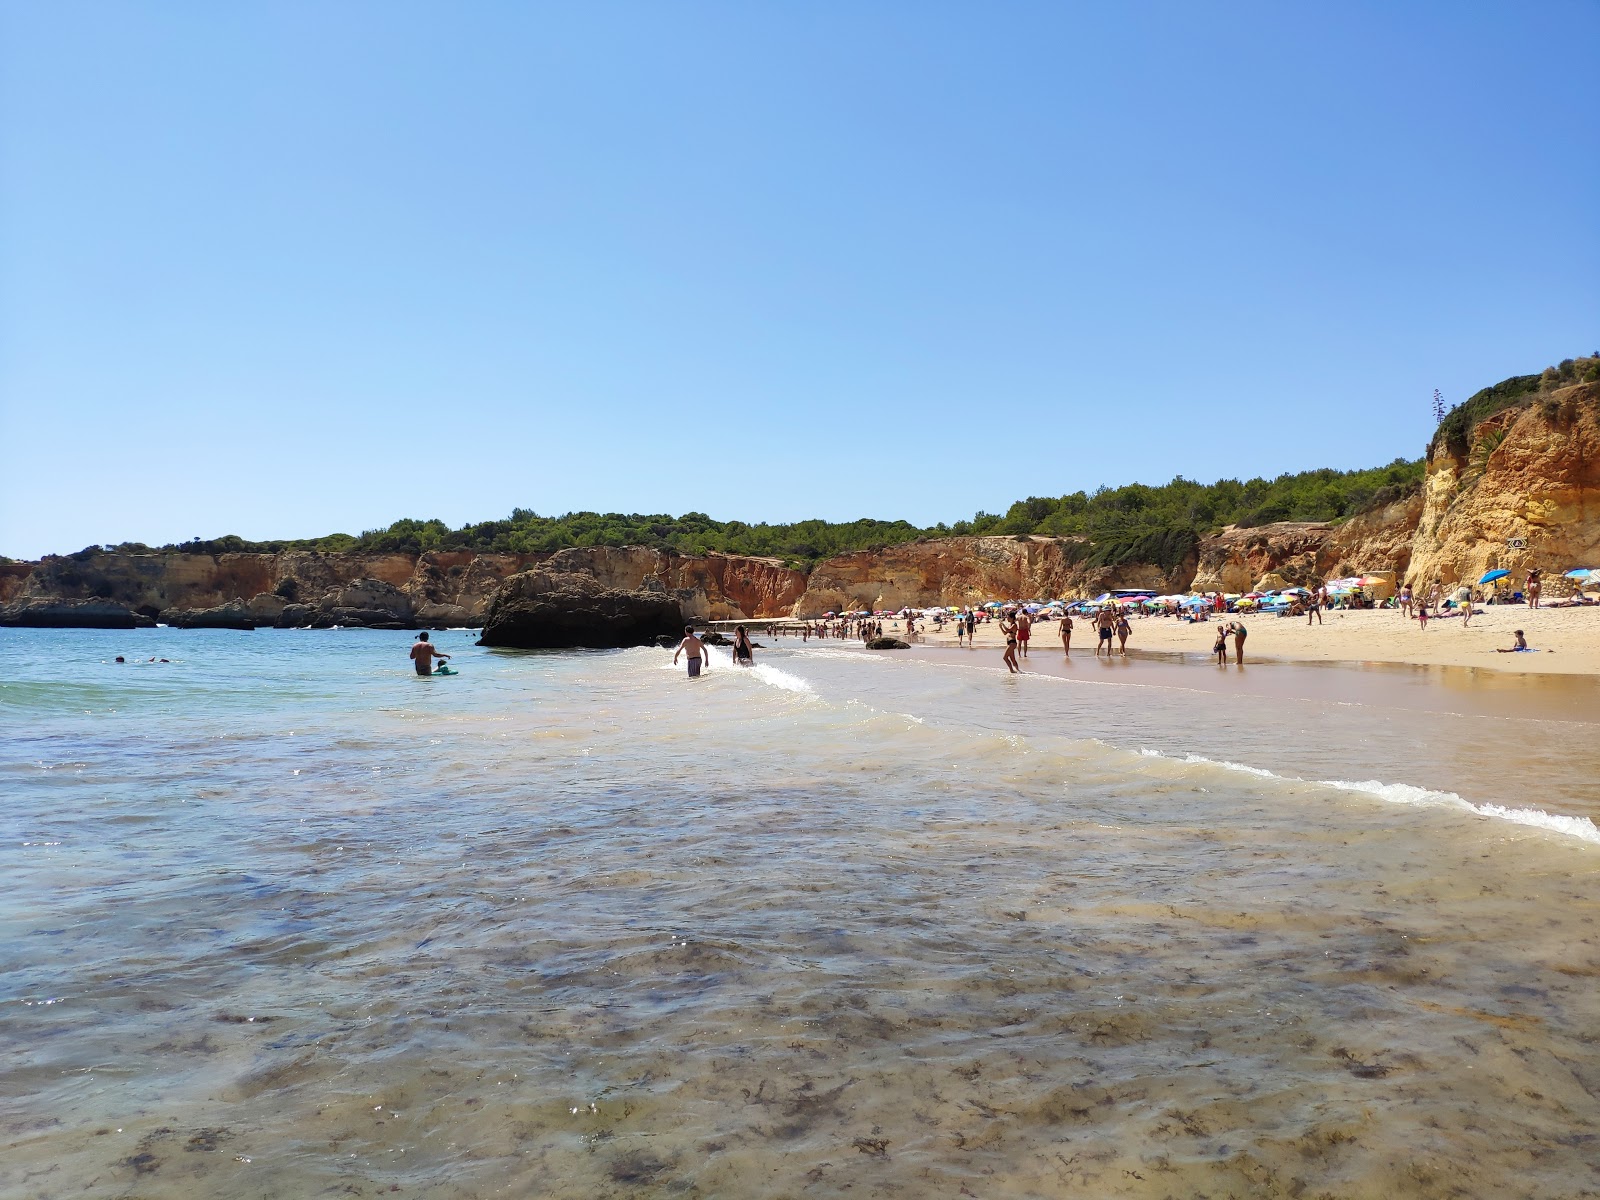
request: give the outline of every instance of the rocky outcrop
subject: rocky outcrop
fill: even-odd
[[[1202,539],[1197,570],[1188,586],[1195,590],[1240,593],[1251,591],[1265,576],[1274,575],[1300,586],[1322,582],[1321,559],[1333,527],[1325,523],[1281,522],[1253,527],[1228,526],[1218,535]]]
[[[159,614],[159,622],[173,627],[187,629],[218,629],[253,630],[257,628],[257,623],[249,607],[243,601],[234,601],[227,604],[204,609],[168,609]]]
[[[679,602],[661,586],[632,590],[609,587],[595,576],[535,569],[512,576],[499,587],[491,601],[480,645],[528,649],[547,648],[614,648],[648,645],[682,631],[685,621]]]
[[[1441,443],[1430,451],[1420,520],[1405,578],[1415,585],[1440,580],[1446,585],[1475,580],[1490,569],[1510,569],[1512,585],[1520,585],[1530,567],[1539,566],[1551,578],[1570,568],[1600,566],[1600,384],[1586,383],[1546,393],[1526,406],[1495,414],[1472,429],[1466,450]]]
[[[90,599],[57,600],[36,598],[12,603],[0,608],[0,627],[43,628],[96,628],[127,629],[154,624],[153,619],[137,614],[125,606],[110,601]]]
[[[1401,578],[1409,566],[1424,505],[1423,495],[1420,490],[1391,504],[1357,515],[1334,529],[1323,548],[1319,563],[1322,574],[1328,578],[1389,573]]]
[[[873,637],[865,642],[865,648],[873,650],[894,650],[911,648],[908,642],[888,636]]]

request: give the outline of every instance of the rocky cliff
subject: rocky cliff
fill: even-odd
[[[1539,566],[1551,577],[1573,567],[1600,567],[1600,384],[1586,383],[1544,393],[1528,405],[1494,414],[1471,429],[1466,449],[1441,442],[1430,451],[1421,513],[1407,576],[1413,584],[1442,580],[1446,585],[1465,580],[1476,581],[1486,570],[1511,569],[1513,583],[1520,583],[1529,567]],[[1513,538],[1526,544],[1514,548]]]
[[[1082,597],[1117,588],[1244,591],[1266,582],[1311,584],[1332,576],[1387,572],[1414,582],[1475,580],[1490,568],[1509,568],[1516,586],[1536,564],[1552,579],[1574,566],[1600,567],[1600,382],[1539,389],[1467,428],[1445,424],[1429,455],[1423,491],[1337,525],[1283,522],[1204,536],[1187,556],[1165,565],[1136,561],[1094,566],[1107,550],[1080,538],[987,536],[932,539],[841,555],[819,563],[809,575],[771,559],[718,554],[695,556],[641,547],[568,549],[544,555],[449,552],[424,554],[86,553],[29,563],[0,563],[0,624],[69,624],[116,619],[118,605],[132,618],[184,625],[480,625],[498,588],[511,576],[536,567],[553,576],[588,578],[611,592],[667,592],[687,619],[739,619],[1035,597]]]
[[[539,564],[558,574],[587,575],[614,589],[635,590],[652,578],[672,592],[686,616],[708,619],[787,615],[804,589],[805,575],[774,560],[723,555],[692,557],[639,548],[600,548],[572,548],[548,556],[445,551],[418,556],[403,554],[240,553],[212,555],[175,552],[138,555],[98,552],[0,566],[0,623],[73,624],[87,610],[76,602],[93,600],[121,607],[141,619],[185,626],[414,626],[481,625],[497,588],[512,575]]]
[[[987,536],[932,539],[836,556],[817,565],[795,611],[808,616],[828,611],[895,609],[906,606],[959,605],[994,599],[1092,595],[1110,588],[1149,587],[1168,592],[1185,586],[1195,570],[1192,559],[1169,569],[1147,563],[1089,566],[1091,545],[1081,538]]]

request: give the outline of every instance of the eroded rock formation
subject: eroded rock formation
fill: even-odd
[[[1472,429],[1466,454],[1441,444],[1429,456],[1422,512],[1407,575],[1413,584],[1442,580],[1447,585],[1476,579],[1496,567],[1512,570],[1512,584],[1521,584],[1529,567],[1540,566],[1551,576],[1573,567],[1600,567],[1600,384],[1587,383],[1548,393],[1526,407],[1500,412]]]
[[[1109,588],[1149,587],[1167,591],[1185,587],[1195,568],[1192,559],[1169,569],[1148,563],[1131,563],[1108,567],[1087,566],[1091,546],[1082,538],[988,536],[932,539],[836,556],[816,566],[795,612],[812,616],[827,611],[898,609],[905,606],[960,605],[993,599],[1092,595]]]
[[[1188,586],[1196,590],[1242,593],[1252,590],[1265,576],[1276,575],[1301,586],[1321,582],[1320,559],[1333,527],[1324,523],[1279,522],[1250,528],[1228,526],[1218,535],[1202,539],[1198,567]]]
[[[589,575],[613,588],[636,591],[652,578],[674,594],[685,614],[698,620],[787,615],[804,590],[805,576],[776,560],[725,555],[687,556],[635,547],[619,548],[574,548],[540,556],[452,551],[424,554],[326,554],[303,551],[209,555],[177,552],[136,555],[96,552],[0,566],[0,623],[13,609],[18,619],[45,620],[45,605],[92,600],[168,624],[190,627],[417,627],[476,626],[484,623],[492,595],[504,580],[536,564],[558,573]],[[112,620],[109,610],[56,607],[53,619],[71,625],[74,612],[83,614],[83,623]]]
[[[495,590],[480,645],[529,649],[578,647],[611,648],[649,645],[681,632],[685,620],[678,600],[657,581],[652,588],[628,589],[613,587],[590,574],[555,572],[541,568],[518,573]]]

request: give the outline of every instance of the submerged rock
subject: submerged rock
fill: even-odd
[[[869,639],[865,644],[866,648],[876,650],[891,649],[902,649],[911,648],[908,642],[889,636],[880,636]]]
[[[684,620],[678,599],[662,591],[610,589],[591,576],[550,572],[535,569],[514,575],[505,581],[490,599],[481,645],[514,648],[618,648],[652,644],[664,637],[681,638]]]

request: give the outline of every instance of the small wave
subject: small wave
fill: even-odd
[[[1212,768],[1290,783],[1307,783],[1370,796],[1389,803],[1452,808],[1484,817],[1543,829],[1600,846],[1600,828],[1589,818],[1551,813],[1535,808],[1513,808],[1493,803],[1474,803],[1453,792],[1440,791],[1409,784],[1369,780],[1365,781],[1327,780],[1310,781],[1297,777],[1280,775],[1269,770],[1224,760],[1217,760],[1190,753],[1180,758],[1142,747],[1140,755]]]
[[[814,695],[814,689],[810,682],[799,676],[762,662],[750,668],[736,668],[731,651],[721,647],[706,647],[716,666],[715,670],[736,673],[738,677],[751,679],[764,685],[799,695]],[[658,665],[658,669],[681,672],[685,669],[682,664],[667,659]]]

